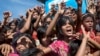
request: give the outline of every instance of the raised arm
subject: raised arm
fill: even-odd
[[[9,24],[11,13],[12,12],[7,11],[3,13],[4,17],[4,19],[1,25],[3,26],[7,24],[8,22]]]
[[[39,15],[35,23],[34,24],[34,25],[35,30],[38,26],[41,19],[41,15]]]
[[[44,23],[47,18],[48,17],[54,15],[56,13],[55,6],[56,5],[52,5],[51,10],[46,14],[42,17],[42,22]]]
[[[52,21],[48,27],[47,31],[46,32],[46,36],[49,35],[56,23],[59,16],[59,15],[64,13],[64,9],[61,9],[61,4],[59,4],[59,7],[57,13],[56,12],[55,16]]]
[[[87,0],[88,4],[87,9],[88,12],[95,15],[96,11],[95,0]]]
[[[29,29],[31,21],[31,19],[33,12],[32,10],[28,10],[28,13],[29,15],[25,24],[21,30],[19,31],[22,33],[23,33]]]
[[[82,10],[81,12],[82,8],[82,0],[76,0],[78,7],[78,8],[77,12],[78,10],[77,15],[77,20],[76,31],[78,32],[80,27],[82,15]]]
[[[37,10],[40,11],[40,12],[36,21],[34,24],[34,28],[36,29],[38,27],[39,23],[42,18],[44,13],[45,13],[44,10],[44,8],[40,7],[41,8]]]
[[[94,39],[89,38],[89,40],[88,41],[94,46],[100,50],[100,44],[93,40]]]
[[[84,35],[84,39],[83,37],[82,42],[78,50],[78,51],[75,56],[85,56],[85,52],[87,43],[89,36],[89,31],[87,35],[82,25],[81,27]]]

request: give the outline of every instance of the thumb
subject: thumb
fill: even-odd
[[[14,53],[14,50],[12,46],[11,49],[11,53]]]

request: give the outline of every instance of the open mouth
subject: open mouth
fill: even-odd
[[[67,29],[66,32],[68,35],[72,35],[73,32],[72,29]]]
[[[65,31],[69,32],[72,32],[72,29],[68,29]]]
[[[70,32],[73,30],[69,29],[65,31]]]

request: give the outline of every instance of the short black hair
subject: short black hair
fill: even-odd
[[[93,14],[87,13],[83,15],[81,20],[82,24],[84,20],[86,20],[87,17],[91,17],[94,22],[95,22],[95,19]]]
[[[69,24],[72,25],[72,26],[74,30],[74,23],[72,19],[68,16],[63,16],[61,14],[57,22],[56,26],[56,30],[58,33],[56,34],[60,36],[57,37],[62,36],[63,36],[63,34],[61,28],[65,23],[66,25],[66,21],[69,21]],[[59,38],[58,37],[58,39],[59,39]]]

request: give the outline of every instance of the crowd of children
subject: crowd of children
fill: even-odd
[[[50,11],[46,14],[44,8],[38,6],[28,10],[26,13],[26,16],[20,16],[20,18],[18,18],[11,20],[11,12],[9,12],[7,11],[3,13],[4,17],[4,19],[1,23],[0,21],[0,56],[100,56],[100,1],[98,0],[97,5],[91,2],[88,6],[86,14],[85,12],[83,15],[81,11],[82,7],[82,0],[76,0],[78,7],[77,9],[71,8],[72,7],[67,7],[64,2],[62,2],[59,4],[56,5],[58,6],[57,9],[55,4],[51,5],[51,7]]]

